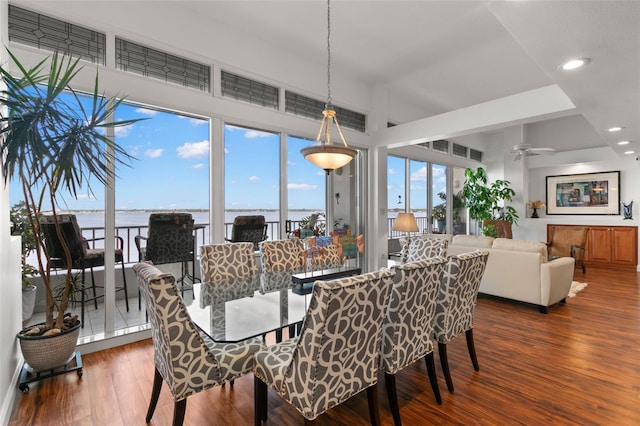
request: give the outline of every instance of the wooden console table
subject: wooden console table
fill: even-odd
[[[584,258],[586,266],[603,266],[615,268],[632,269],[636,269],[638,262],[638,226],[616,226],[586,225],[561,225],[547,224],[547,241],[549,241],[552,230],[556,226],[584,226],[588,228]]]

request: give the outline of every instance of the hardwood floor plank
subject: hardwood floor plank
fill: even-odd
[[[400,372],[396,378],[401,415],[405,425],[473,424],[640,425],[640,275],[634,271],[621,271],[590,267],[585,274],[576,270],[575,280],[588,282],[588,286],[574,298],[568,298],[567,303],[552,307],[547,315],[540,314],[535,306],[486,297],[479,297],[475,318],[474,334],[480,372],[473,371],[463,335],[448,345],[449,362],[455,387],[455,394],[447,392],[438,358],[435,365],[444,404],[439,405],[435,402],[424,363],[420,361]],[[85,376],[80,380],[73,373],[32,384],[30,394],[21,395],[10,422],[11,426],[30,424],[45,425],[143,425],[150,396],[153,378],[153,345],[148,340],[83,356]],[[188,397],[185,425],[249,425],[253,423],[253,375],[237,379],[234,387],[219,387]],[[366,393],[363,392],[317,419],[317,425],[369,425]],[[302,416],[273,392],[269,391],[268,425],[299,425],[303,423]],[[170,425],[173,413],[173,400],[165,384],[152,421],[153,425]],[[384,377],[380,375],[377,393],[383,425],[393,424],[384,386]],[[268,335],[268,343],[273,343],[273,337]],[[60,404],[56,409],[50,401]]]

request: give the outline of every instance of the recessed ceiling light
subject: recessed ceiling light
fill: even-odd
[[[616,144],[621,145],[626,145],[630,143],[631,142],[624,140],[626,141],[620,141]]]
[[[625,151],[624,153],[628,155],[630,154],[634,154],[636,152],[632,150],[629,151]]]
[[[617,132],[623,129],[624,128],[619,126],[615,126],[610,128],[607,130],[610,132]]]
[[[585,65],[590,62],[590,59],[586,58],[581,58],[577,59],[574,59],[567,61],[560,67],[564,70],[573,70],[581,67]]]

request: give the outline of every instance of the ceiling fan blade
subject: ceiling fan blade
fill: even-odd
[[[556,150],[552,148],[531,148],[530,151],[536,154],[552,154],[556,152]]]
[[[513,161],[518,161],[522,158],[522,154],[524,154],[520,151],[517,151],[515,157],[514,155]]]

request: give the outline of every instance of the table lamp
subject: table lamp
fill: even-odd
[[[402,262],[405,263],[407,259],[410,242],[410,233],[419,231],[416,220],[413,213],[399,213],[396,218],[393,225],[392,230],[396,231],[405,232],[407,233],[406,239],[406,243],[402,250]]]

